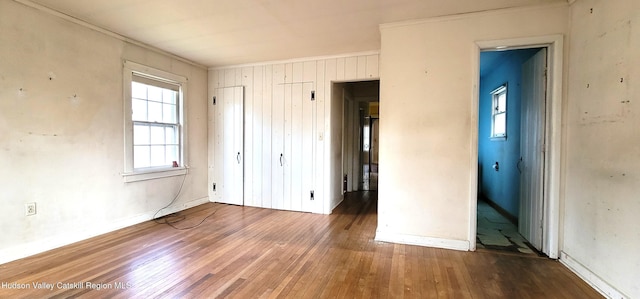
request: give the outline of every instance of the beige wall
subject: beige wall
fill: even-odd
[[[566,4],[543,7],[498,11],[382,26],[380,122],[380,156],[379,215],[378,234],[382,239],[411,240],[416,243],[430,244],[461,249],[469,248],[470,214],[470,199],[475,190],[471,190],[472,162],[472,137],[477,131],[477,120],[471,118],[475,93],[473,83],[478,75],[473,72],[478,62],[476,41],[506,39],[563,33],[567,31],[569,13]]]
[[[572,5],[570,40],[570,52],[567,113],[566,160],[564,208],[564,245],[562,250],[568,260],[576,262],[630,298],[640,298],[640,227],[637,222],[640,211],[640,139],[638,132],[640,125],[639,103],[640,83],[640,2],[633,0],[602,1],[580,0]],[[612,297],[619,297],[612,292]]]
[[[121,174],[124,168],[123,115],[123,59],[129,60],[188,77],[189,98],[185,100],[188,120],[189,158],[190,171],[174,209],[207,201],[206,110],[207,75],[206,70],[123,41],[12,1],[0,1],[0,145],[1,185],[0,198],[3,214],[0,218],[0,263],[62,245],[149,219],[160,208],[166,205],[175,197],[183,177],[175,177],[124,184]],[[37,215],[26,217],[24,204],[30,202],[37,202]]]

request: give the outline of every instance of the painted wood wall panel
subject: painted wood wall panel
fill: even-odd
[[[379,56],[377,55],[370,55],[366,57],[366,72],[365,77],[368,78],[375,78],[379,77]]]
[[[272,133],[273,128],[272,123],[272,111],[273,73],[273,67],[269,65],[264,67],[263,96],[262,100],[263,106],[263,118],[261,123],[262,127],[262,176],[257,179],[262,180],[262,207],[268,208],[272,207],[272,167],[273,156],[277,154],[272,151]],[[256,151],[259,149],[250,149]]]
[[[264,121],[263,108],[264,70],[264,66],[256,66],[253,71],[253,93],[252,106],[253,104],[252,123],[252,146],[246,146],[246,148],[252,148],[252,151],[246,151],[246,155],[251,155],[253,160],[252,169],[246,172],[251,177],[247,176],[248,180],[251,180],[253,188],[250,195],[255,206],[262,207],[263,203],[262,195],[263,189],[262,182],[263,184],[262,175],[263,163],[262,159],[263,151],[263,125]]]
[[[254,96],[253,91],[255,87],[253,83],[254,77],[254,67],[245,67],[241,69],[241,84],[244,88],[244,97],[244,148],[254,148],[253,139],[253,125],[256,118],[254,114]],[[253,195],[253,191],[254,185],[250,175],[244,181],[244,204],[248,206],[255,206],[259,207],[261,203],[257,203],[257,199]],[[254,161],[252,152],[245,151],[243,154],[244,168],[244,173],[249,175],[252,174]]]

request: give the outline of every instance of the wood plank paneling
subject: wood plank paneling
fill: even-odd
[[[313,83],[303,83],[301,87],[301,117],[300,143],[301,141],[300,156],[301,161],[300,170],[300,184],[301,192],[300,196],[302,203],[299,211],[313,212],[310,193],[313,189],[313,182],[312,184],[315,169],[313,161],[315,153],[314,148],[315,133],[313,123],[315,117],[314,112],[315,100],[312,102],[311,95],[313,87]]]
[[[291,176],[287,178],[290,185],[291,193],[291,197],[289,198],[290,204],[286,205],[288,210],[301,211],[303,198],[302,194],[303,156],[308,154],[308,152],[303,152],[303,118],[307,116],[303,114],[303,102],[305,98],[303,94],[303,83],[292,83],[290,89],[291,87],[291,135],[287,137],[290,138],[290,147],[291,151],[286,155],[290,157],[291,165],[290,163]],[[299,80],[302,80],[302,73],[300,72]]]
[[[561,264],[550,259],[489,251],[467,252],[379,242],[374,241],[377,219],[377,201],[373,193],[350,193],[333,215],[319,215],[210,203],[181,212],[185,220],[174,225],[181,227],[194,226],[211,213],[216,212],[195,229],[181,231],[150,221],[24,259],[1,265],[0,282],[29,284],[33,282],[66,283],[82,282],[82,288],[26,289],[0,288],[0,298],[68,298],[72,297],[103,298],[214,298],[222,296],[228,298],[258,298],[262,296],[289,298],[600,298],[599,294]],[[101,289],[87,288],[85,282],[104,285]],[[115,288],[115,282],[129,284],[126,288]]]
[[[251,149],[246,150],[248,155],[252,155],[253,164],[253,168],[247,172],[247,177],[251,179],[253,187],[251,195],[254,205],[258,207],[263,207],[263,201],[262,194],[263,188],[262,184],[263,168],[263,130],[264,122],[263,105],[264,73],[264,66],[256,66],[253,71],[253,95],[252,99],[253,111],[252,117],[253,137]]]
[[[357,73],[356,78],[367,78],[367,56],[358,56],[357,59]]]
[[[253,188],[254,181],[252,180],[253,166],[253,156],[254,146],[253,141],[254,129],[253,125],[256,118],[254,115],[254,89],[255,87],[253,83],[254,77],[254,67],[245,67],[241,69],[241,84],[244,88],[244,139],[243,158],[244,172],[246,175],[244,182],[244,204],[250,206],[259,207],[258,199],[253,196]]]
[[[292,91],[292,84],[284,84],[284,141],[283,139],[284,146],[284,184],[282,204],[281,208],[287,210],[291,209],[292,188],[293,164],[292,166],[293,158],[293,146],[292,144],[293,140],[292,136],[293,132],[293,128]]]
[[[370,78],[379,78],[379,55],[369,55],[367,56],[366,57],[366,72],[365,77]]]
[[[323,200],[325,195],[324,186],[324,179],[325,165],[324,161],[325,143],[324,138],[325,132],[324,128],[325,120],[325,108],[324,104],[326,100],[327,93],[325,87],[325,61],[323,60],[317,62],[316,69],[315,91],[316,91],[315,116],[315,133],[314,138],[316,146],[314,148],[316,152],[314,162],[314,173],[313,186],[315,194],[312,211],[318,213],[323,212]]]
[[[261,124],[263,133],[262,138],[262,174],[261,178],[262,184],[262,207],[268,208],[272,208],[272,163],[276,154],[277,153],[273,153],[272,144],[272,138],[273,122],[272,118],[273,94],[273,78],[274,72],[272,66],[269,65],[264,67],[263,97],[263,119]]]
[[[271,178],[272,182],[271,186],[272,190],[272,195],[271,197],[272,203],[271,207],[275,209],[283,209],[284,207],[285,188],[284,183],[285,169],[288,159],[285,155],[285,95],[286,93],[284,84],[278,84],[273,87],[274,89],[272,103],[272,136],[271,140],[272,146],[272,173]]]
[[[349,57],[345,58],[345,64],[344,69],[345,67],[344,73],[345,75],[344,80],[353,80],[357,78],[357,69],[358,57]]]

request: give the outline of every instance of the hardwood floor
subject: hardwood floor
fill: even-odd
[[[600,298],[599,294],[558,262],[542,258],[502,254],[488,251],[466,252],[378,242],[373,240],[375,234],[377,201],[373,193],[350,194],[332,215],[317,215],[210,203],[182,212],[187,218],[175,226],[184,227],[196,224],[211,213],[216,212],[196,229],[183,231],[150,221],[22,260],[0,265],[0,298],[44,298],[93,297],[135,298],[163,297],[180,298],[209,298],[224,297],[247,298],[553,298]],[[52,289],[36,289],[33,283],[51,283]],[[10,289],[25,283],[28,289]]]

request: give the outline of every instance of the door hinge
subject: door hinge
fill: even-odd
[[[310,192],[310,200],[314,200],[314,192],[312,189]]]
[[[212,186],[212,191],[216,191],[216,183],[213,183]]]
[[[315,91],[311,91],[311,101],[314,101],[315,99]]]
[[[212,105],[216,105],[216,96],[213,96],[212,99]]]

